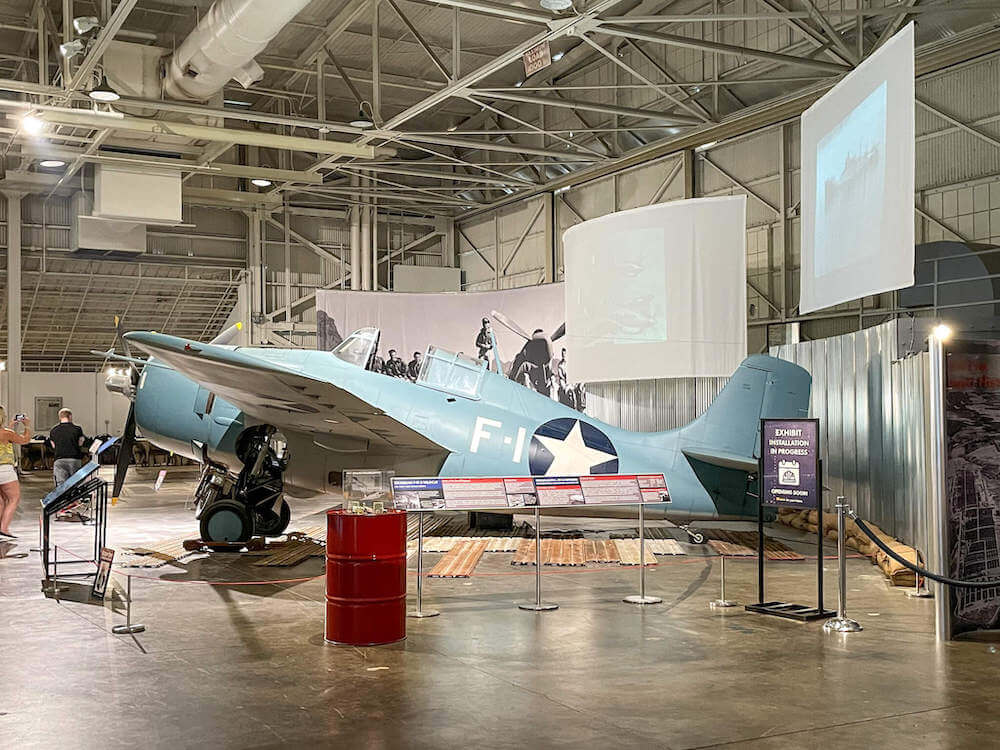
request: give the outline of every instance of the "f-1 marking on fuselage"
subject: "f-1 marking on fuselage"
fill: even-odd
[[[474,454],[479,452],[480,445],[483,440],[489,440],[496,434],[485,428],[490,427],[499,432],[503,426],[502,421],[477,416],[473,430],[469,451]],[[521,464],[527,432],[526,427],[518,426],[516,433],[516,439],[508,435],[502,436],[502,441],[505,446],[514,444],[511,457],[511,461],[516,464]]]

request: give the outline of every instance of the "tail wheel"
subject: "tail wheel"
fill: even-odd
[[[232,501],[219,501],[207,507],[203,512],[200,519],[200,533],[203,541],[218,542],[246,542],[253,536],[254,530],[253,518],[244,505]]]
[[[255,512],[255,528],[258,533],[268,537],[273,537],[282,534],[287,528],[290,522],[290,509],[289,505],[286,501],[282,500],[279,512],[276,513],[271,507],[267,507],[262,510]]]

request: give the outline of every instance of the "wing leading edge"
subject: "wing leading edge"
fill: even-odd
[[[371,447],[410,452],[441,452],[445,449],[350,391],[322,378],[306,374],[284,364],[233,349],[152,332],[131,332],[124,336],[129,342],[251,416],[276,426],[367,441]]]

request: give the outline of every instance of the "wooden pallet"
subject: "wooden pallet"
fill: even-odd
[[[425,537],[423,541],[423,551],[426,553],[447,553],[462,539],[459,537],[433,537],[429,538]]]
[[[729,542],[714,539],[710,539],[706,542],[714,551],[723,556],[756,556],[756,551],[746,546]]]
[[[428,577],[449,578],[465,578],[471,575],[486,549],[487,541],[463,541],[455,545],[428,573]]]
[[[608,564],[620,562],[620,558],[617,548],[611,540],[585,540],[585,562]]]
[[[121,567],[155,568],[174,562],[195,553],[184,548],[185,537],[177,537],[149,543],[144,545],[122,546],[116,549],[115,564]]]
[[[686,552],[678,541],[672,538],[646,539],[646,549],[657,555],[684,555]]]
[[[640,565],[640,547],[638,539],[614,539],[613,542],[617,549],[621,564],[624,565]],[[655,556],[648,546],[645,549],[645,565],[655,565],[657,561]]]
[[[311,557],[325,555],[325,545],[309,539],[302,539],[294,541],[280,543],[269,550],[271,554],[252,564],[256,566],[289,567],[296,565]]]
[[[711,540],[716,540],[726,542],[749,549],[751,555],[756,555],[758,536],[756,531],[733,531],[725,529],[698,529]],[[765,535],[764,546],[765,558],[769,560],[804,560],[805,556],[793,550],[781,542]],[[735,556],[747,556],[745,552]]]

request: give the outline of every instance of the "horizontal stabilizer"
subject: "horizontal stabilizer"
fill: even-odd
[[[702,449],[682,449],[682,453],[689,459],[700,461],[707,464],[721,468],[738,470],[748,472],[756,472],[758,468],[757,458],[719,451],[709,451]]]

